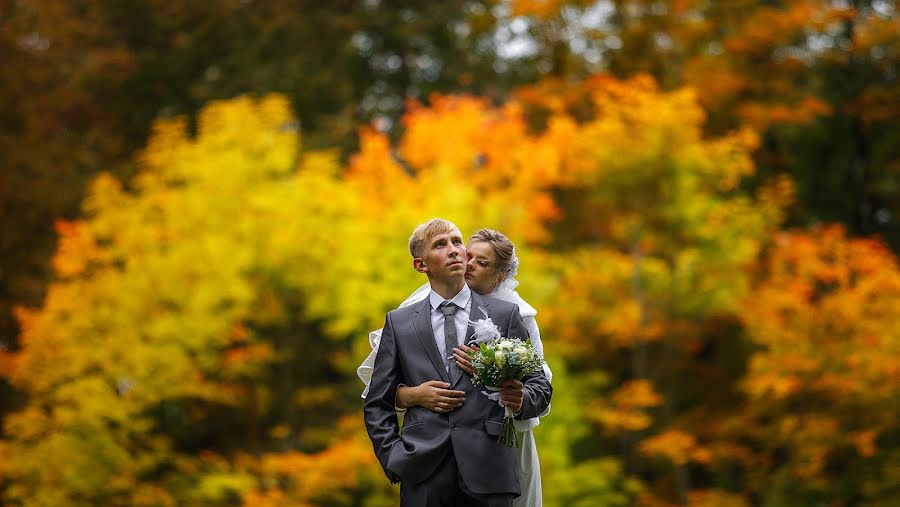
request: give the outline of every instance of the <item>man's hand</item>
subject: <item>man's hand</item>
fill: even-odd
[[[512,379],[508,379],[502,383],[500,393],[501,401],[505,407],[511,409],[514,413],[518,413],[521,409],[524,395],[523,383]]]
[[[478,350],[464,344],[454,348],[453,353],[456,362],[460,369],[470,375],[474,375],[475,371],[474,367],[471,362],[472,356],[469,355],[470,353],[474,355]]]
[[[447,389],[450,385],[440,380],[431,380],[414,387],[403,386],[397,391],[398,407],[407,408],[414,406],[420,406],[432,411],[440,413],[448,413],[458,408],[464,401],[465,392]]]

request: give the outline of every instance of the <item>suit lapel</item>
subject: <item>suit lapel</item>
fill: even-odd
[[[485,318],[482,308],[485,312],[489,311],[488,303],[482,296],[472,291],[471,294],[472,300],[471,311],[468,318],[469,322],[463,342],[467,344],[471,341],[475,331],[472,322]]]
[[[485,316],[482,310],[489,313],[489,305],[485,299],[480,295],[473,291],[471,293],[471,310],[468,319],[469,322],[463,342],[464,343],[468,344],[472,338],[475,332],[472,323],[477,320],[485,318]],[[462,376],[463,372],[457,368],[452,384],[455,385]]]
[[[429,298],[426,297],[424,301],[420,303],[413,318],[414,327],[419,340],[442,380],[449,383],[449,379],[435,341],[434,334],[431,323],[431,308]]]

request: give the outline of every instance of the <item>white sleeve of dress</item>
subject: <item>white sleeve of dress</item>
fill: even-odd
[[[366,385],[361,395],[361,398],[365,399],[369,390],[369,385],[374,367],[375,359],[377,355],[383,328],[380,328],[369,333],[369,342],[372,349],[370,353],[357,369],[357,374],[360,379]]]
[[[360,379],[365,385],[361,398],[366,398],[368,392],[375,361],[380,343],[383,327],[373,331],[368,334],[368,340],[372,350],[370,353],[357,369],[357,374]],[[430,292],[431,288],[428,282],[418,288],[398,306],[398,308],[403,308],[426,298]]]
[[[540,332],[534,316],[528,316],[523,319],[533,347],[542,357],[544,354],[544,348],[540,336]],[[552,372],[546,361],[543,366],[543,371],[549,382],[552,382]],[[537,417],[544,417],[550,412],[550,406],[548,405],[547,409]]]
[[[531,341],[532,345],[537,352],[543,356],[544,354],[544,348],[540,336],[540,332],[534,316],[528,316],[523,319]],[[548,379],[548,381],[552,381],[552,372],[546,362],[544,365],[544,372]]]

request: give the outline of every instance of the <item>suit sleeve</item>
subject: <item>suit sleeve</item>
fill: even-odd
[[[527,375],[522,379],[524,394],[522,408],[515,418],[522,420],[540,416],[548,409],[552,395],[552,386],[543,371],[538,371],[533,374]],[[507,336],[524,339],[529,336],[527,329],[517,307],[513,305],[513,312],[510,317]]]
[[[376,356],[368,393],[364,403],[364,419],[368,435],[373,445],[374,451],[387,477],[394,483],[399,481],[399,476],[389,469],[390,452],[394,444],[399,441],[399,425],[395,408],[396,392],[402,376],[394,330],[390,314],[387,314],[386,320],[378,352]]]

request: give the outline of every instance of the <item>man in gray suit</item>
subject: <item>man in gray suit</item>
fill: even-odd
[[[519,495],[514,449],[497,444],[505,409],[481,393],[453,359],[453,350],[474,333],[467,321],[483,318],[483,309],[500,329],[502,336],[527,338],[527,331],[515,304],[477,295],[465,285],[466,251],[460,231],[453,223],[441,219],[432,219],[418,227],[409,240],[414,269],[427,275],[432,288],[431,294],[424,301],[388,313],[364,406],[365,423],[377,457],[391,483],[401,483],[401,507],[511,506],[513,498]],[[544,412],[550,402],[552,389],[543,372],[524,377],[522,382],[511,380],[504,383],[500,399],[521,419],[535,417]],[[418,407],[408,408],[401,434],[396,411],[396,393],[400,385],[416,385],[439,378],[449,385],[447,402],[441,412]]]

